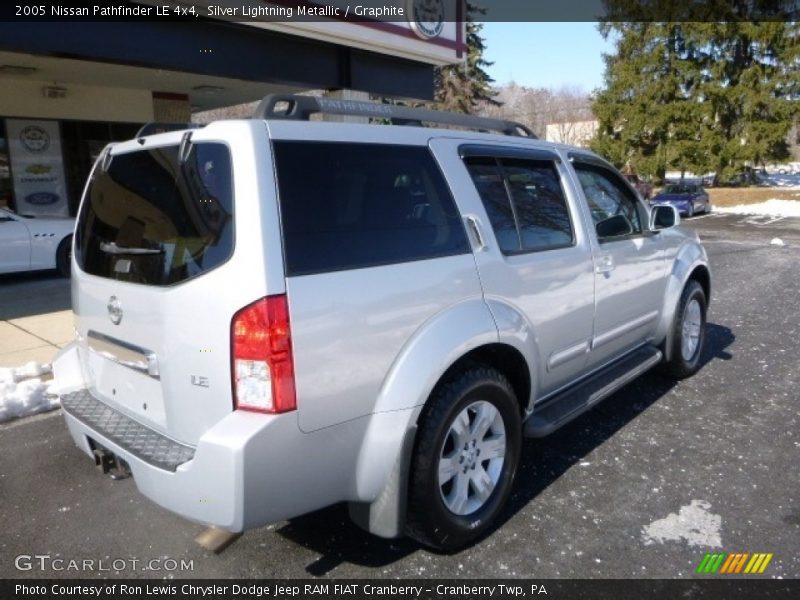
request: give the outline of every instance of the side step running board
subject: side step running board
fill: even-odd
[[[660,362],[662,358],[662,352],[653,346],[645,346],[634,351],[622,359],[592,376],[586,380],[546,401],[542,406],[534,408],[533,415],[525,422],[524,433],[526,437],[540,438],[548,435],[574,419],[598,403]]]

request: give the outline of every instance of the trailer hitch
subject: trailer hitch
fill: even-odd
[[[120,480],[125,479],[131,476],[130,468],[127,462],[104,448],[96,446],[93,450],[96,466],[102,473],[107,475],[114,480]]]

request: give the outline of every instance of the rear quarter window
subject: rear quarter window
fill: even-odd
[[[444,257],[469,252],[469,246],[461,219],[449,190],[437,165],[426,147],[347,143],[277,141],[273,143],[277,175],[287,276],[302,275]]]

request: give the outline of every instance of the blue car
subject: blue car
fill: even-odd
[[[711,209],[710,199],[708,194],[699,184],[679,183],[667,184],[661,192],[652,198],[651,205],[670,204],[677,208],[681,216],[685,216],[690,217],[699,213],[708,213]]]

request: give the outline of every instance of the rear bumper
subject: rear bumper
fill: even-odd
[[[179,444],[118,413],[114,420],[123,422],[122,428],[132,433],[127,439],[118,435],[119,429],[104,428],[99,422],[91,422],[72,408],[66,395],[64,405],[64,416],[75,445],[93,458],[92,443],[101,445],[128,463],[137,487],[142,494],[165,508],[193,521],[216,526],[232,531],[238,531],[296,515],[296,505],[277,494],[272,497],[249,497],[244,476],[248,445],[259,438],[284,439],[300,435],[295,416],[280,415],[275,417],[237,412],[233,412],[208,431],[194,448]],[[261,467],[269,472],[274,481],[285,480],[288,474],[273,461],[265,460]],[[251,507],[257,501],[261,508],[254,515]],[[91,396],[87,389],[77,393]],[[92,398],[100,407],[106,406]]]
[[[60,351],[54,362],[55,382],[62,400],[64,417],[75,444],[94,460],[93,446],[101,446],[127,462],[139,491],[157,504],[190,520],[236,532],[296,516],[353,497],[353,468],[368,419],[313,434],[305,434],[299,429],[296,412],[274,415],[232,411],[207,430],[193,447],[169,438],[92,396],[89,381],[83,372],[76,345],[72,345]],[[330,450],[321,453],[320,447]]]

